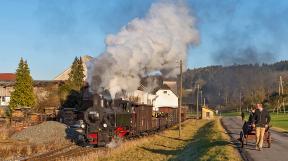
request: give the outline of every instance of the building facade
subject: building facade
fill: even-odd
[[[122,99],[131,101],[141,104],[153,105],[153,100],[156,96],[156,95],[143,91],[139,90],[135,90],[135,91],[127,93],[127,95]]]
[[[63,82],[61,81],[39,81],[35,80],[34,82],[33,80],[33,89],[36,96],[38,102],[40,102],[48,98],[49,95],[51,91],[51,89],[58,89],[60,84]],[[4,79],[0,80],[0,107],[5,107],[9,106],[9,103],[11,98],[11,94],[14,90],[15,80],[2,80]],[[1,75],[1,72],[0,74]],[[1,79],[1,76],[0,77]]]
[[[202,119],[213,119],[214,117],[214,111],[206,106],[203,106],[202,109]]]
[[[12,83],[13,85],[12,81],[13,83],[16,79],[16,74],[12,73],[0,73],[0,106],[8,106],[10,101],[11,93],[13,90]]]
[[[151,93],[149,93],[145,91],[139,90],[134,90],[136,91],[126,93],[126,95],[121,97],[122,99],[134,102],[141,104],[145,104],[152,105],[153,107],[153,111],[159,111],[159,108],[178,108],[178,97],[171,89],[167,84],[163,84],[162,86],[157,88]]]
[[[158,111],[159,109],[159,107],[163,107],[178,108],[178,96],[172,91],[168,85],[164,84],[161,88],[157,89],[155,93],[155,97],[153,101],[153,109],[154,111]]]

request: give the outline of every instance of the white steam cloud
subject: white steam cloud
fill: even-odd
[[[118,34],[107,36],[106,41],[107,48],[105,52],[88,63],[88,79],[92,92],[100,92],[104,89],[108,89],[113,97],[122,90],[130,92],[135,90],[139,87],[141,78],[146,76],[150,73],[155,72],[159,72],[165,77],[175,77],[178,73],[177,63],[181,58],[185,62],[189,45],[197,44],[199,40],[199,35],[195,25],[195,18],[191,14],[188,7],[181,1],[161,1],[153,4],[144,18],[136,18],[122,28]]]

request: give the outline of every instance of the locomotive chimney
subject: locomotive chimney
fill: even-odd
[[[94,94],[93,98],[94,96],[93,101],[94,101],[93,104],[94,107],[98,107],[101,106],[102,108],[101,101],[101,96],[98,94]]]

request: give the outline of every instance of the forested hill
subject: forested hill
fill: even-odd
[[[272,64],[263,64],[247,65],[219,66],[213,66],[195,69],[191,69],[187,70],[184,74],[184,87],[186,88],[193,89],[194,93],[189,97],[195,100],[196,94],[196,88],[197,84],[199,84],[207,103],[213,106],[222,105],[230,108],[234,108],[240,105],[240,92],[241,94],[241,102],[246,106],[269,98],[270,95],[278,91],[279,81],[281,75],[284,81],[285,90],[287,91],[287,86],[285,82],[288,82],[288,61],[282,61]]]

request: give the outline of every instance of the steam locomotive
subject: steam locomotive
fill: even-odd
[[[83,135],[79,135],[77,143],[84,143],[91,146],[104,146],[111,142],[111,140],[118,138],[127,138],[146,135],[159,131],[174,125],[178,122],[178,118],[177,109],[170,108],[169,107],[167,111],[167,107],[157,112],[153,112],[153,105],[141,104],[120,99],[108,99],[102,95],[96,94],[92,96],[84,96],[83,102],[82,106],[86,107],[82,117],[84,121],[81,125],[81,127],[84,131]],[[182,115],[182,120],[185,120],[185,116],[184,111]]]

